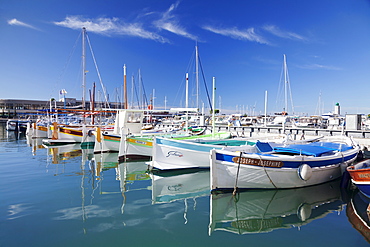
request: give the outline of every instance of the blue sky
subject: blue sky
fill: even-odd
[[[292,103],[289,100],[288,113],[309,115],[332,111],[335,103],[341,104],[341,114],[370,113],[370,0],[312,0],[308,1],[286,0],[250,0],[246,1],[192,0],[173,1],[167,0],[155,1],[151,0],[139,1],[115,0],[105,1],[14,0],[0,2],[0,99],[42,99],[59,98],[59,90],[65,89],[68,97],[82,99],[81,30],[85,26],[105,91],[102,87],[88,45],[86,57],[86,86],[87,92],[96,81],[97,97],[102,98],[104,90],[111,101],[122,100],[123,64],[127,65],[128,103],[136,102],[136,93],[132,94],[131,86],[133,76],[137,93],[144,92],[138,88],[141,80],[148,99],[154,94],[154,108],[185,107],[185,74],[189,72],[189,107],[196,107],[195,66],[195,46],[197,42],[204,78],[199,72],[199,106],[209,107],[204,84],[208,87],[210,97],[212,93],[212,77],[216,77],[216,107],[224,113],[237,112],[252,114],[264,113],[265,92],[268,92],[268,113],[283,111],[283,96],[280,96],[283,55],[286,53]]]

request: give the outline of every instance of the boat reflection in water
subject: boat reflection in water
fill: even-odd
[[[33,138],[27,135],[26,136],[27,146],[28,144],[31,148],[32,146],[32,155],[35,156],[37,152],[37,150],[41,149],[45,149],[45,148],[42,144],[42,139],[38,138]]]
[[[148,166],[144,163],[146,162],[122,162],[124,163],[119,163],[118,167],[116,168],[117,180],[120,180],[120,188],[122,193],[136,190],[149,189],[148,186],[144,185],[144,187],[140,186],[139,183],[134,183],[139,181],[150,180],[150,176],[148,172]],[[118,153],[116,153],[117,160],[118,162]]]
[[[116,179],[120,181],[120,192],[122,195],[123,199],[121,207],[121,214],[124,214],[127,197],[126,194],[131,191],[150,190],[151,188],[144,183],[144,187],[140,181],[150,180],[150,176],[147,172],[147,165],[143,162],[124,162],[119,164],[116,170]],[[117,161],[118,159],[118,153],[116,153]]]
[[[237,193],[234,197],[232,193],[218,194],[212,194],[210,201],[210,213],[209,236],[213,232],[219,230],[240,234],[270,232],[277,229],[284,228],[298,227],[307,224],[316,219],[324,217],[334,210],[341,210],[344,204],[341,200],[340,184],[340,180],[336,180],[331,182],[315,186],[296,189],[272,190],[253,190]]]
[[[116,153],[99,153],[97,154],[93,154],[93,159],[95,167],[95,171],[96,179],[99,180],[100,180],[100,175],[101,177],[103,171],[115,168],[117,168],[119,164],[118,161],[118,154]]]
[[[346,213],[349,221],[352,225],[366,240],[366,241],[370,243],[370,198],[367,197],[363,194],[357,190],[356,190],[347,205]]]
[[[210,191],[209,186],[210,179],[210,175],[209,170],[199,169],[192,169],[185,171],[182,170],[180,171],[163,172],[156,174],[151,174],[152,180],[152,204],[164,203],[168,203],[174,201],[183,199],[200,197],[204,196],[209,195]]]
[[[183,211],[184,224],[187,224],[188,220],[188,215],[187,217],[188,209],[188,199],[193,199],[193,209],[196,210],[196,199],[205,196],[209,196],[210,192],[209,184],[210,182],[210,174],[209,170],[201,169],[186,169],[186,171],[182,170],[161,172],[156,174],[151,173],[152,183],[152,204],[172,203],[176,201],[183,200],[184,202],[184,213]]]

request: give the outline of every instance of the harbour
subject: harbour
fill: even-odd
[[[370,246],[370,110],[366,88],[369,76],[369,34],[363,32],[369,21],[369,4],[362,0],[355,3],[345,0],[335,5],[328,2],[297,2],[289,0],[283,5],[271,0],[255,1],[237,1],[226,5],[220,1],[128,2],[124,1],[60,3],[20,1],[15,0],[4,5],[1,73],[2,89],[0,106],[0,247],[29,245],[34,246],[240,246]],[[362,33],[361,39],[352,39],[357,33]]]
[[[1,124],[0,135],[1,170],[0,175],[1,213],[1,246],[17,246],[27,244],[35,246],[99,246],[108,244],[112,246],[132,245],[137,246],[225,246],[231,243],[241,245],[246,243],[250,246],[290,246],[298,244],[304,246],[352,246],[368,246],[368,233],[359,225],[351,223],[354,219],[350,217],[355,205],[354,196],[358,197],[357,192],[342,193],[339,180],[317,186],[298,189],[278,190],[259,190],[241,192],[238,197],[233,197],[231,193],[211,194],[209,188],[209,171],[192,169],[184,171],[153,173],[147,171],[146,162],[118,162],[117,153],[94,154],[92,149],[82,149],[79,144],[52,147],[46,148],[39,139],[28,139],[24,134],[5,130],[5,126]]]

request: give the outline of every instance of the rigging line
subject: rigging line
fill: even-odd
[[[62,77],[64,77],[66,71],[70,63],[71,59],[71,58],[73,54],[76,49],[78,42],[80,39],[81,34],[80,32],[72,48],[71,52],[70,52],[66,62],[54,86],[54,89],[52,91],[56,90],[56,88],[61,81],[62,81]]]
[[[185,80],[183,75],[181,81],[181,82],[174,99],[173,100],[172,105],[176,105],[176,102],[179,97],[180,99],[180,105],[182,105],[181,102],[181,98],[185,97],[185,90],[182,90],[182,88],[185,83],[184,84]],[[195,51],[193,51],[193,52],[187,66],[186,71],[189,71],[193,64],[193,62],[192,61],[196,59],[194,59],[195,55]]]
[[[92,55],[95,67],[97,71],[97,76],[98,74],[99,81],[103,90],[104,95],[106,103],[108,107],[108,109],[111,109],[110,106],[107,96],[105,87],[102,81],[102,80],[97,64],[92,48],[89,37],[88,37],[86,32],[86,37],[89,45],[90,51]]]
[[[283,95],[284,83],[281,83],[285,80],[283,79],[284,69],[284,63],[282,66],[280,77],[278,88],[276,96],[275,111],[279,112],[280,111],[279,106],[280,108],[282,103],[281,100],[282,99],[284,94]],[[287,111],[287,109],[284,110]]]
[[[140,78],[143,91],[143,98],[144,96],[143,101],[144,101],[143,104],[144,102],[143,106],[147,106],[148,104],[148,99],[147,98],[145,89],[143,81],[142,76]]]
[[[136,86],[136,84],[134,84],[134,90],[137,102],[137,108],[140,109],[140,100],[139,91]]]
[[[287,84],[289,92],[291,106],[292,110],[292,115],[294,112],[294,108],[292,94],[290,80],[287,66],[286,64],[286,70],[287,80]]]
[[[207,86],[205,77],[202,64],[200,58],[200,57],[198,54],[199,58],[199,64],[201,69],[203,81],[204,83],[207,96],[211,111],[213,111],[213,107],[211,101],[209,93]]]

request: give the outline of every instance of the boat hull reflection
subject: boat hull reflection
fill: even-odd
[[[347,205],[346,213],[349,221],[356,230],[365,238],[368,243],[370,243],[370,199],[357,190],[352,197],[350,201]]]
[[[220,230],[240,234],[269,232],[278,229],[304,225],[315,219],[324,217],[334,210],[341,210],[343,203],[340,199],[341,197],[340,186],[340,180],[336,180],[331,182],[315,186],[295,189],[273,190],[254,190],[237,193],[234,197],[232,193],[218,194],[212,194],[210,201],[210,215],[209,234]]]
[[[209,186],[210,180],[210,175],[209,170],[201,169],[190,169],[186,172],[182,171],[164,172],[157,174],[151,174],[152,182],[152,204],[163,203],[168,203],[174,201],[183,199],[200,197],[205,196],[210,194]]]

